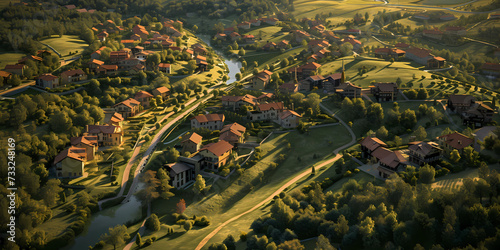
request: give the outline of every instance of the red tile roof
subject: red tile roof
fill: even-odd
[[[165,93],[169,92],[169,89],[167,87],[161,86],[163,87],[159,87],[154,90],[158,91],[160,93]]]
[[[202,148],[200,151],[206,150],[210,152],[219,157],[231,150],[232,150],[233,146],[229,143],[226,141],[222,140],[218,141],[219,142],[209,144]]]
[[[135,99],[140,98],[146,98],[150,97],[148,98],[154,97],[153,95],[148,92],[144,91],[139,91],[141,92],[136,93],[134,97]]]
[[[406,50],[407,53],[410,53],[420,58],[422,58],[430,56],[430,51],[426,49],[418,48],[411,48]]]
[[[112,125],[87,125],[87,133],[94,134],[102,133],[104,134],[108,134],[119,133],[120,127],[119,127]]]
[[[196,144],[201,144],[202,140],[203,137],[200,135],[194,132],[190,134],[183,137],[182,143],[189,141],[194,142]]]
[[[6,64],[5,69],[23,69],[23,68],[28,66],[21,64],[17,64],[15,65],[7,65]]]
[[[293,115],[299,117],[303,117],[294,111],[292,110],[286,110],[280,115],[280,119],[285,119],[290,116]]]
[[[58,77],[53,75],[49,73],[45,73],[47,74],[43,74],[38,77],[38,79],[40,79],[46,81],[52,81],[56,79],[58,79]]]
[[[441,140],[453,148],[459,150],[464,148],[473,144],[474,140],[460,133],[456,132],[454,132],[454,133],[437,137]]]
[[[98,144],[98,140],[96,136],[82,136],[78,137],[72,137],[70,140],[71,145],[76,145],[81,143],[86,145],[93,146],[97,145]]]
[[[157,66],[160,68],[170,68],[171,65],[167,63],[161,63]]]
[[[85,74],[82,69],[75,69],[73,70],[69,70],[61,73],[61,77],[66,77],[76,75],[85,75]]]
[[[54,164],[56,164],[61,161],[68,157],[83,162],[87,161],[86,160],[86,150],[87,149],[83,148],[72,147],[66,149],[61,152],[56,156],[54,160]]]
[[[274,103],[270,103],[262,104],[258,105],[259,110],[261,111],[276,110],[282,110],[284,109],[284,105],[283,102],[272,102]]]
[[[96,59],[91,59],[89,62],[89,64],[93,64],[102,65],[104,64],[104,62]]]
[[[500,64],[496,63],[484,63],[481,67],[482,70],[499,71],[500,71]]]
[[[132,98],[130,98],[126,100],[116,104],[112,107],[114,107],[119,105],[122,104],[128,107],[133,108],[135,106],[140,105],[140,102]]]
[[[200,115],[196,116],[193,118],[191,119],[195,119],[200,123],[205,122],[209,122],[220,121],[224,122],[225,118],[224,114],[208,114],[206,115]]]
[[[374,151],[376,148],[381,147],[387,147],[387,146],[384,142],[379,139],[375,137],[368,136],[365,138],[360,142],[361,146],[363,146],[367,148],[371,151]]]

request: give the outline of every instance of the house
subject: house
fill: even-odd
[[[138,65],[142,65],[146,62],[144,60],[133,58],[128,58],[118,62],[118,69],[121,70],[128,71],[134,68]]]
[[[274,25],[272,26],[276,25],[279,20],[280,19],[274,18],[264,18],[261,20],[267,24],[272,25]]]
[[[228,35],[236,31],[235,27],[227,27],[229,28],[225,28],[223,31],[224,34]]]
[[[96,71],[97,74],[112,76],[116,76],[118,73],[118,66],[116,65],[100,65]]]
[[[362,153],[362,157],[367,159],[371,158],[373,152],[380,147],[387,147],[387,144],[386,144],[382,141],[376,137],[366,136],[360,143]]]
[[[87,80],[87,75],[80,69],[76,69],[72,70],[68,70],[61,73],[61,80],[60,80],[62,84],[66,84],[69,83],[82,81]]]
[[[171,64],[165,63],[160,63],[158,66],[158,70],[165,73],[170,74],[171,74]]]
[[[273,42],[269,42],[267,43],[263,46],[263,50],[266,51],[275,50],[277,48],[277,44]]]
[[[206,56],[208,54],[208,50],[206,48],[202,47],[194,47],[193,50],[196,55]]]
[[[311,35],[308,33],[304,31],[298,30],[294,30],[290,33],[292,33],[294,38],[297,43],[301,43],[304,40],[309,40],[309,39]]]
[[[392,151],[382,147],[376,149],[373,153],[374,158],[378,161],[379,166],[376,168],[379,172],[379,176],[383,178],[387,178],[391,175],[399,171],[403,171],[408,163],[406,158],[402,155],[401,151]]]
[[[56,174],[58,178],[73,178],[82,177],[85,173],[85,162],[87,161],[85,148],[69,147],[61,152],[56,156],[54,160],[54,164],[56,169]]]
[[[125,119],[129,117],[135,116],[141,109],[140,102],[132,98],[130,98],[126,100],[116,104],[112,107],[114,107],[116,112],[120,113],[123,117]]]
[[[437,57],[433,56],[434,57],[429,58],[427,63],[427,67],[430,68],[436,69],[443,68],[445,65],[446,59],[445,59],[441,57]]]
[[[241,23],[240,23],[237,25],[238,29],[243,29],[247,30],[250,29],[251,25],[251,23],[246,21]]]
[[[105,46],[103,46],[91,54],[91,59],[95,59],[99,60],[102,52],[105,48],[108,48]]]
[[[236,32],[232,32],[229,36],[231,40],[232,41],[236,41],[240,39],[241,37],[241,35],[240,34]]]
[[[380,58],[387,59],[391,58],[398,59],[404,57],[406,53],[405,51],[395,48],[378,48],[374,50],[375,57]]]
[[[425,37],[430,38],[436,40],[442,40],[443,34],[443,32],[436,28],[429,30],[424,29],[422,35]]]
[[[122,126],[122,124],[124,120],[123,116],[119,113],[114,111],[111,112],[105,112],[104,124],[123,127]]]
[[[205,115],[201,114],[202,115],[198,115],[191,119],[191,127],[192,129],[199,128],[204,128],[208,129],[212,131],[216,130],[220,130],[222,129],[225,118],[224,114],[209,114]]]
[[[370,91],[375,97],[378,102],[394,101],[397,100],[397,95],[399,91],[396,83],[376,83],[375,86],[370,86]]]
[[[398,43],[394,45],[396,46],[394,47],[402,49],[406,49],[410,48],[410,45],[409,45],[405,43]]]
[[[149,32],[146,30],[144,26],[139,25],[135,25],[132,29],[132,32],[137,35],[141,37],[141,39],[145,39],[149,36]]]
[[[24,76],[24,70],[28,69],[28,66],[23,64],[18,64],[12,65],[10,64],[5,66],[4,71],[14,74],[22,76],[23,74]]]
[[[25,62],[29,60],[35,62],[35,63],[39,63],[43,61],[43,59],[42,58],[37,56],[30,55],[28,56],[21,58],[23,59],[18,60],[18,64],[25,64]]]
[[[246,43],[254,43],[255,41],[255,36],[253,35],[243,35],[242,38],[245,42]]]
[[[153,96],[161,96],[163,100],[166,100],[170,94],[170,90],[166,87],[162,87],[164,86],[156,88],[152,92]]]
[[[257,19],[254,19],[249,21],[250,22],[252,26],[260,26],[261,24],[261,20]]]
[[[289,41],[285,40],[280,41],[277,45],[277,47],[284,50],[287,49],[290,44]]]
[[[184,152],[194,153],[200,150],[202,143],[202,141],[203,137],[198,134],[194,132],[189,134],[188,134],[183,137],[181,143],[182,148],[182,152],[180,153],[184,154]]]
[[[356,98],[360,98],[361,96],[361,92],[362,88],[353,84],[349,82],[346,82],[339,85],[339,86],[334,89],[334,92],[342,97]]]
[[[247,118],[251,121],[273,121],[279,118],[277,117],[282,113],[285,108],[283,102],[271,102],[273,103],[268,103],[260,104],[256,106],[256,110],[248,111],[247,112]]]
[[[279,86],[279,90],[281,93],[285,93],[292,94],[299,91],[299,85],[294,82],[296,81],[291,81],[293,82],[285,83]]]
[[[323,87],[323,83],[325,80],[325,78],[323,76],[319,75],[313,75],[315,76],[310,76],[306,78],[306,79],[299,82],[299,90],[304,91],[310,91],[315,87],[319,89]]]
[[[12,77],[12,73],[5,71],[1,71],[0,69],[0,76],[3,80],[3,84],[6,84],[8,80],[10,80]],[[2,83],[1,81],[0,83]]]
[[[105,31],[100,32],[102,33],[97,34],[98,40],[101,42],[107,41],[106,40],[109,36],[109,34]]]
[[[455,149],[461,154],[463,153],[463,149],[469,146],[473,147],[474,145],[474,139],[468,137],[460,133],[456,132],[450,134],[444,135],[438,137],[440,144],[445,151],[445,152],[449,153]]]
[[[145,68],[145,66],[141,64],[138,64],[136,65],[132,68],[129,70],[129,74],[137,74],[141,72],[143,72],[143,71]]]
[[[100,66],[104,64],[104,62],[96,59],[91,59],[88,63],[89,70],[93,72],[97,72],[96,71],[99,67]]]
[[[500,76],[500,64],[496,63],[484,63],[480,68],[482,73],[486,75],[497,76],[497,77]]]
[[[255,75],[251,78],[252,86],[252,88],[255,89],[262,90],[266,88],[266,87],[269,83],[271,79],[272,72],[271,72],[267,70],[264,70]]]
[[[299,125],[300,119],[302,116],[292,110],[284,110],[278,117],[278,118],[276,122],[281,126],[284,128],[295,128]]]
[[[210,169],[215,170],[225,165],[229,159],[232,152],[233,146],[228,142],[223,140],[217,141],[219,142],[209,144],[200,149],[199,153],[203,158],[202,167]]]
[[[133,40],[135,42],[140,42],[141,40],[141,36],[137,34],[133,34],[130,36],[130,40]]]
[[[341,40],[342,44],[346,43],[350,43],[353,47],[353,50],[356,51],[360,50],[362,46],[361,40],[360,42],[359,40],[349,37],[347,37]]]
[[[436,162],[440,160],[442,156],[442,150],[437,143],[433,142],[423,142],[419,141],[421,142],[416,142],[412,143],[408,148],[409,152],[409,161],[418,165],[421,166],[425,164],[429,164],[431,165]]]
[[[453,112],[460,114],[471,108],[475,102],[476,101],[474,97],[470,95],[457,95],[453,94],[449,96],[447,103],[448,109],[449,109]]]
[[[129,52],[125,50],[120,50],[122,51],[111,51],[110,54],[110,59],[109,59],[111,63],[115,64],[126,59],[130,58],[130,54]]]
[[[245,138],[244,134],[245,134],[246,130],[247,129],[243,126],[237,123],[232,123],[234,124],[229,124],[224,126],[221,131],[220,133],[219,140],[227,141],[229,143],[234,146],[236,146],[238,142],[239,143],[243,143]]]
[[[448,21],[458,19],[452,14],[444,14],[446,15],[442,15],[438,18],[442,21]]]
[[[153,95],[145,91],[139,91],[139,92],[135,94],[134,99],[140,102],[140,103],[143,107],[145,109],[149,108],[151,99],[154,97]]]
[[[189,182],[195,179],[195,169],[191,166],[185,163],[181,162],[177,162],[175,163],[167,164],[164,166],[167,171],[169,174],[170,179],[169,183],[175,188],[178,188],[183,186]]]
[[[221,98],[222,104],[224,108],[230,108],[233,110],[237,110],[243,105],[249,105],[253,106],[257,104],[256,97],[255,97],[251,95],[247,94],[244,96],[222,96]]]
[[[323,83],[323,89],[328,92],[334,91],[336,87],[337,89],[342,83],[341,81],[342,77],[342,73],[335,73],[325,77],[324,76],[325,80]]]
[[[430,59],[433,57],[430,52],[430,50],[419,48],[410,48],[406,50],[406,58],[407,58],[416,62],[422,65],[427,65],[429,59]]]
[[[327,40],[323,39],[317,39],[309,41],[308,46],[308,50],[312,52],[312,53],[316,53],[323,49],[327,48],[331,45],[330,44]]]
[[[122,128],[118,126],[108,125],[86,125],[86,133],[84,133],[84,136],[92,136],[97,137],[97,141],[100,146],[118,146],[122,144],[123,138],[123,132]]]
[[[36,80],[36,86],[38,86],[42,88],[50,88],[50,89],[59,87],[59,78],[49,73],[47,73],[39,76]]]
[[[131,48],[135,45],[136,41],[137,40],[131,39],[125,39],[127,40],[123,40],[119,41],[126,47],[124,48]]]
[[[223,33],[219,33],[215,35],[215,38],[219,40],[226,40],[227,36],[227,35]]]
[[[473,106],[464,112],[460,114],[464,125],[468,126],[472,126],[476,128],[477,128],[481,127],[490,122],[492,122],[493,119],[492,119],[495,112],[492,108],[482,102],[476,102]]]
[[[445,28],[444,34],[452,36],[457,36],[461,37],[466,36],[467,30],[465,27],[451,26]]]
[[[70,140],[71,145],[77,148],[84,148],[86,153],[86,160],[88,161],[92,161],[95,157],[95,153],[97,152],[98,148],[98,142],[97,137],[89,136],[81,136],[79,137],[72,137]]]
[[[298,79],[304,79],[311,75],[313,75],[313,72],[317,72],[317,71],[321,66],[322,65],[314,62],[310,62],[310,63],[294,68],[290,68],[288,71],[289,73],[294,74],[296,73]]]

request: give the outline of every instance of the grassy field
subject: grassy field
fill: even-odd
[[[263,26],[259,26],[259,28],[253,29],[241,35],[253,35],[255,36],[257,41],[270,42],[278,42],[284,39],[284,37],[288,35],[288,31],[287,33],[281,33],[281,28],[283,27],[262,25]]]
[[[4,1],[0,1],[0,10],[5,8],[11,4],[19,3],[21,1],[19,0],[12,0],[6,1],[8,0],[2,0]]]
[[[187,249],[193,249],[204,236],[217,225],[251,207],[273,192],[294,175],[308,168],[310,164],[326,159],[335,148],[349,141],[349,136],[345,128],[337,126],[314,129],[310,129],[310,135],[300,134],[296,132],[274,135],[267,142],[262,145],[262,158],[256,165],[246,169],[242,177],[237,180],[233,177],[229,180],[220,180],[211,188],[215,191],[207,197],[192,199],[190,194],[183,196],[177,196],[169,201],[159,200],[153,204],[153,212],[161,215],[162,222],[172,223],[169,214],[175,211],[174,207],[179,198],[184,198],[188,204],[186,214],[199,216],[208,215],[212,225],[201,229],[196,228],[186,233],[180,227],[175,226],[176,234],[161,239],[165,232],[161,231],[157,234],[163,243],[155,243],[148,249],[161,249],[161,245],[168,244],[173,248],[183,247]],[[248,231],[251,222],[258,216],[264,214],[265,210],[259,209],[243,217],[226,228],[213,238],[213,242],[221,242],[229,232],[235,235],[240,231]],[[292,151],[285,155],[297,155],[300,151],[301,161],[298,165],[296,157],[289,157],[273,171],[269,168],[270,163],[275,162],[278,156],[289,151],[285,147],[288,142],[292,145]],[[253,183],[253,191],[245,191],[249,182]],[[260,181],[262,171],[266,173]]]
[[[58,36],[47,39],[41,41],[41,43],[49,45],[60,53],[64,57],[73,57],[74,55],[69,56],[70,52],[79,54],[83,52],[83,51],[88,45],[82,40],[77,37],[79,36],[69,35],[64,35],[61,37]]]
[[[25,54],[24,53],[12,52],[0,52],[0,69],[4,69],[7,64],[16,64],[19,60],[25,56]]]

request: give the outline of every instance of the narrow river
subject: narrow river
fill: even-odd
[[[89,249],[89,246],[94,246],[99,240],[102,235],[108,232],[108,229],[117,225],[124,224],[130,221],[139,219],[142,215],[141,206],[141,202],[133,195],[128,203],[103,210],[96,213],[92,216],[91,220],[85,231],[76,237],[75,240],[65,247],[64,250],[85,250]],[[242,65],[239,61],[233,58],[228,58],[220,51],[215,48],[214,49],[220,57],[224,59],[229,71],[228,73],[229,79],[226,83],[227,85],[236,81],[235,75],[239,72]],[[209,35],[199,35],[198,37],[210,46],[211,46],[211,40]],[[137,190],[141,190],[143,184],[139,183]]]

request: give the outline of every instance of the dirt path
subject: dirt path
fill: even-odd
[[[230,223],[253,211],[257,209],[271,200],[278,195],[288,187],[290,186],[311,173],[311,169],[309,168],[303,172],[289,181],[283,185],[277,190],[270,195],[264,200],[248,210],[226,221],[220,225],[209,234],[200,242],[196,248],[196,250],[201,250],[211,238],[217,234],[221,229]],[[347,129],[351,135],[351,141],[348,143],[334,150],[334,152],[336,155],[335,157],[320,164],[314,167],[318,171],[320,168],[332,163],[339,159],[342,155],[338,154],[338,152],[353,145],[356,141],[356,138],[351,128],[343,121],[338,117],[336,117]],[[324,106],[320,104],[321,107],[331,115],[334,116],[334,113],[332,112]]]

